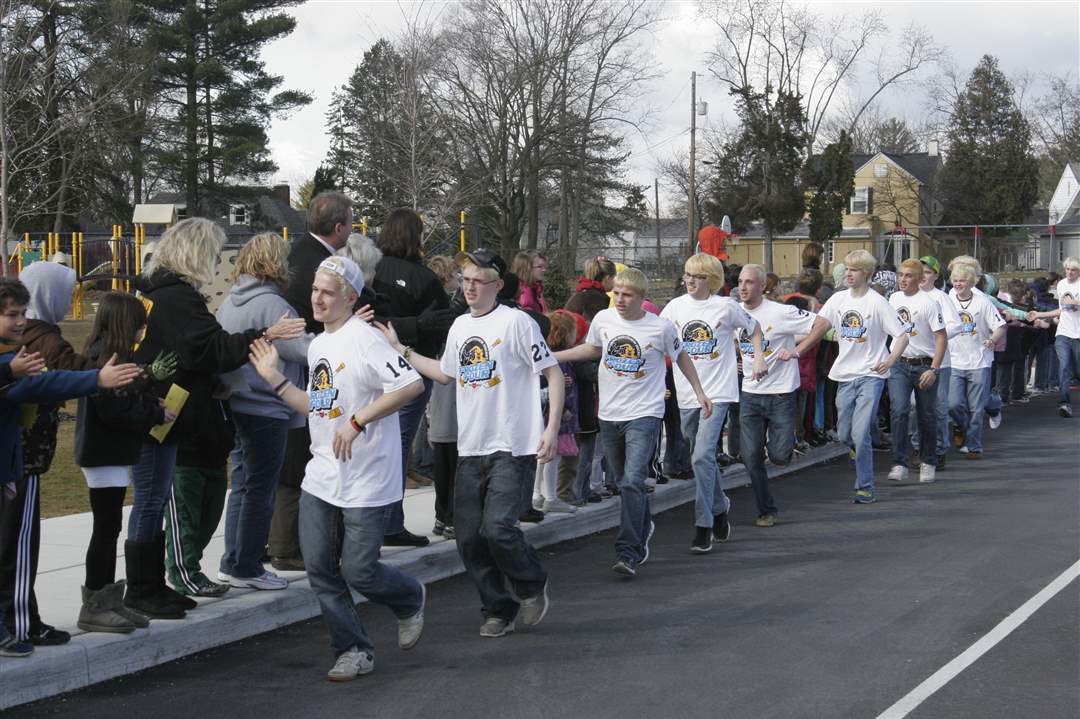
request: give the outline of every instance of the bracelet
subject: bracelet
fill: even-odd
[[[355,415],[351,415],[349,420],[352,427],[358,434],[365,432],[365,426],[357,421]]]
[[[277,385],[274,389],[275,394],[281,394],[282,389],[286,387],[289,383],[289,381],[286,377],[281,383]]]
[[[405,358],[404,359],[408,360],[412,352],[412,347],[405,345],[401,355]]]

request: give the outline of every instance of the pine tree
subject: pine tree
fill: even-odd
[[[842,131],[837,141],[826,146],[821,155],[815,172],[810,173],[808,181],[814,192],[809,209],[809,240],[823,244],[840,235],[843,228],[843,212],[854,189],[854,169],[851,157],[851,141],[846,132]]]
[[[943,190],[946,200],[946,215],[952,223],[987,225],[1021,222],[1036,201],[1038,192],[1038,164],[1032,149],[1031,129],[1016,103],[1013,87],[998,67],[997,59],[986,54],[974,70],[965,87],[954,103],[948,135],[949,142],[948,161],[944,167]]]

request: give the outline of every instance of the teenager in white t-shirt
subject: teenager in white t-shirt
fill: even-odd
[[[947,347],[946,329],[943,312],[934,297],[919,288],[923,273],[923,262],[908,258],[900,266],[898,272],[900,291],[892,294],[888,300],[905,326],[909,341],[898,363],[893,367],[888,380],[891,416],[893,466],[888,476],[889,480],[902,481],[907,480],[910,455],[908,421],[912,391],[915,395],[915,412],[920,433],[920,446],[928,447],[927,456],[921,459],[919,482],[935,482],[936,460],[935,451],[937,435],[936,410],[939,372]]]
[[[1059,364],[1059,414],[1066,418],[1072,417],[1070,393],[1069,389],[1075,378],[1080,378],[1080,259],[1073,257],[1067,257],[1063,264],[1065,275],[1056,285],[1056,292],[1059,308],[1053,311],[1028,313],[1028,321],[1057,318],[1058,323],[1055,342],[1055,350]]]
[[[514,631],[518,611],[525,625],[537,625],[547,612],[547,573],[519,527],[518,518],[529,495],[538,462],[545,464],[555,459],[564,398],[564,378],[535,321],[522,311],[496,302],[507,268],[501,257],[485,248],[459,256],[462,272],[462,288],[470,312],[457,318],[451,327],[441,360],[425,357],[401,345],[391,327],[382,328],[392,346],[400,349],[421,374],[443,384],[455,383],[459,458],[455,479],[454,510],[456,541],[463,563],[479,589],[485,620],[480,631],[482,637],[500,637]],[[545,374],[549,392],[549,417],[545,427],[542,416],[539,375]]]
[[[839,353],[828,377],[839,384],[836,400],[839,438],[854,452],[856,475],[854,502],[862,505],[876,501],[873,471],[873,454],[871,435],[885,378],[908,344],[908,336],[895,311],[886,299],[870,288],[869,279],[876,267],[876,259],[866,250],[855,250],[845,257],[844,281],[848,289],[834,293],[818,313],[834,329]],[[797,355],[815,345],[829,328],[822,324],[796,346]],[[891,353],[886,345],[890,335],[893,339]]]
[[[936,427],[936,447],[933,451],[924,449],[920,440],[917,419],[912,415],[908,423],[910,440],[914,451],[919,452],[922,459],[935,459],[935,474],[943,470],[946,462],[946,454],[950,443],[949,432],[949,390],[951,383],[951,365],[949,343],[960,332],[960,323],[959,316],[953,304],[946,293],[937,287],[941,266],[937,258],[930,256],[924,256],[919,259],[922,266],[922,277],[919,289],[933,299],[941,311],[944,322],[947,344],[938,372],[937,387],[935,403]]]
[[[670,300],[659,316],[675,324],[683,350],[691,359],[702,389],[712,402],[713,410],[709,419],[701,419],[701,409],[689,379],[678,366],[674,366],[674,377],[683,435],[691,444],[691,458],[696,485],[695,508],[695,533],[690,550],[695,553],[708,553],[712,547],[712,541],[726,542],[731,532],[728,514],[731,502],[721,487],[722,472],[716,460],[716,448],[730,404],[739,400],[737,362],[732,337],[741,333],[758,350],[757,359],[747,363],[748,374],[755,379],[766,374],[765,360],[761,357],[762,334],[757,322],[744,311],[735,299],[716,295],[724,283],[724,268],[720,260],[710,254],[698,253],[685,262],[683,279],[688,293]]]
[[[982,452],[981,438],[983,416],[990,398],[994,346],[1006,331],[1006,323],[984,293],[974,291],[974,286],[979,278],[979,271],[971,264],[962,263],[953,265],[951,277],[953,288],[948,295],[960,317],[961,329],[950,344],[951,373],[950,382],[950,415],[953,421],[953,443],[958,448],[966,448],[968,459],[980,459]]]
[[[777,520],[778,510],[769,487],[765,461],[766,447],[770,460],[779,467],[791,463],[797,418],[797,394],[800,384],[799,362],[795,355],[796,337],[810,336],[816,327],[823,336],[829,325],[815,314],[793,306],[764,299],[763,295],[767,277],[765,267],[750,263],[742,268],[739,278],[739,295],[743,307],[762,329],[764,336],[761,350],[746,342],[739,343],[744,369],[749,363],[763,360],[767,366],[767,374],[759,378],[744,376],[739,404],[741,454],[751,481],[758,513],[755,525],[761,527],[773,527]],[[804,352],[812,349],[812,345],[803,348]]]
[[[391,348],[380,332],[352,315],[352,307],[364,286],[361,269],[349,258],[333,255],[319,265],[313,281],[311,302],[315,320],[326,328],[309,346],[309,391],[291,385],[279,369],[277,351],[262,339],[252,345],[252,364],[291,408],[308,415],[312,454],[301,486],[299,533],[308,579],[321,607],[337,659],[327,678],[333,681],[347,681],[374,669],[374,645],[361,624],[350,594],[350,589],[390,608],[399,619],[398,646],[410,650],[419,640],[424,622],[425,588],[417,580],[378,560],[388,513],[402,495],[400,436],[397,411],[424,390],[419,375],[400,354]]]
[[[676,328],[670,321],[644,311],[641,304],[649,287],[647,277],[637,269],[627,268],[616,275],[613,290],[614,307],[596,313],[583,345],[556,353],[559,362],[601,360],[598,376],[600,436],[607,464],[621,492],[621,521],[615,544],[617,560],[612,568],[615,572],[632,577],[649,556],[649,542],[654,530],[645,482],[649,463],[658,439],[664,413],[666,358],[671,358],[687,377],[702,409],[702,419],[708,419],[712,412],[712,403],[701,387],[693,362],[683,350]]]

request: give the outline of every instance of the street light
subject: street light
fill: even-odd
[[[688,208],[688,236],[690,252],[692,253],[695,245],[696,225],[695,220],[696,198],[696,116],[707,116],[708,103],[704,101],[698,102],[696,94],[696,70],[691,74],[691,118],[690,141],[689,185]]]

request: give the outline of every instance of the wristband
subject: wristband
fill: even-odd
[[[283,388],[285,388],[289,383],[289,379],[284,379],[281,383],[277,385],[274,389],[275,394],[280,394]]]
[[[404,359],[408,360],[412,352],[412,348],[407,345],[403,347],[402,355]]]
[[[352,427],[358,434],[363,433],[365,429],[365,426],[359,423],[356,419],[355,415],[351,415],[349,420]]]

